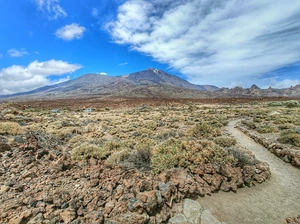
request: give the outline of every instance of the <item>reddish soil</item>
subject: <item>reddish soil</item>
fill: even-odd
[[[172,106],[178,104],[194,103],[213,104],[226,104],[245,103],[257,101],[260,102],[275,101],[290,100],[296,98],[279,97],[259,98],[255,97],[251,98],[213,98],[191,99],[186,99],[164,98],[123,98],[111,97],[107,98],[93,97],[88,98],[59,99],[53,100],[44,100],[26,101],[18,102],[10,106],[20,107],[22,103],[22,105],[27,105],[33,108],[61,108],[65,109],[84,108],[103,108],[107,107],[111,109],[125,108],[129,108],[134,107],[145,105],[152,106]]]

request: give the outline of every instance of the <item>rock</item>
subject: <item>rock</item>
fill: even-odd
[[[5,185],[2,185],[0,188],[0,194],[2,194],[6,192],[10,189],[10,187]]]
[[[23,178],[29,178],[27,177],[34,178],[36,175],[34,173],[28,170],[24,170],[21,174]]]
[[[131,198],[128,203],[128,207],[129,211],[134,212],[139,212],[137,213],[141,214],[143,210],[143,206],[144,206],[142,201],[136,198]]]
[[[10,151],[11,149],[11,148],[7,143],[1,142],[0,143],[0,152]]]
[[[105,204],[105,209],[104,214],[108,214],[112,211],[115,206],[115,202],[113,201],[109,201],[109,202]]]
[[[221,224],[221,222],[216,219],[212,214],[210,211],[206,210],[204,210],[201,216],[201,224]]]
[[[29,220],[28,224],[42,224],[44,219],[43,214],[42,213],[38,213],[36,216]]]
[[[169,219],[168,224],[193,224],[193,223],[188,221],[186,217],[182,214],[178,214],[173,217]]]
[[[99,180],[98,179],[94,179],[90,181],[90,187],[94,187],[98,186],[99,182]]]
[[[62,212],[60,214],[61,217],[65,223],[71,223],[76,217],[76,213],[74,209],[70,208],[69,208],[67,209],[66,209]]]
[[[153,215],[156,211],[156,209],[158,205],[156,196],[156,192],[154,191],[148,191],[144,192],[140,192],[136,197],[142,201],[144,205],[144,207],[148,214]]]
[[[202,207],[198,202],[190,199],[184,199],[183,210],[183,212],[188,221],[192,223],[200,223],[201,215],[204,209]]]
[[[123,214],[118,217],[114,217],[113,219],[109,220],[113,222],[105,221],[105,224],[111,224],[115,223],[115,224],[119,223],[126,224],[141,224],[148,223],[149,221],[149,216],[146,214],[140,214],[128,212],[124,214]]]
[[[225,191],[223,192],[227,192],[230,191],[231,187],[231,186],[230,182],[224,181],[223,181],[221,185],[220,190]]]

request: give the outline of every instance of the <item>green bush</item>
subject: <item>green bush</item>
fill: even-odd
[[[235,139],[231,137],[221,136],[222,137],[217,137],[214,141],[216,144],[221,146],[222,147],[230,147],[236,144],[237,143]]]

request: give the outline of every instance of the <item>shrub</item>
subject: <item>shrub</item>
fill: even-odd
[[[295,130],[286,130],[281,133],[279,138],[278,139],[279,142],[285,144],[290,144],[295,146],[300,147],[300,135],[299,131]]]
[[[258,128],[257,131],[259,133],[271,133],[278,132],[278,128],[273,126],[262,126]]]
[[[222,137],[217,137],[214,141],[214,142],[222,147],[230,147],[236,144],[237,143],[235,139],[231,137],[221,136]]]
[[[128,154],[127,155],[121,163],[125,168],[136,168],[141,171],[147,171],[151,170],[151,151],[148,149],[144,149],[146,150],[138,150]]]
[[[71,158],[75,160],[82,160],[87,159],[92,157],[95,158],[100,159],[104,158],[110,154],[111,152],[106,149],[105,147],[98,145],[86,143],[82,143],[82,144],[72,150],[71,154]]]
[[[277,101],[272,101],[268,103],[268,106],[272,106],[273,107],[278,106],[282,106],[283,104],[283,102]]]
[[[299,101],[295,100],[292,100],[284,102],[284,106],[288,108],[290,108],[299,107],[300,105]]]
[[[241,123],[251,129],[256,129],[256,124],[253,122],[245,120],[241,120],[243,121]]]
[[[121,150],[121,146],[122,146],[121,142],[120,142],[116,140],[111,140],[105,143],[105,145],[89,143],[83,143],[77,147],[72,150],[71,155],[72,159],[80,160],[89,158],[94,157],[92,158],[103,159],[105,158],[114,152]]]
[[[155,148],[152,156],[151,163],[152,169],[154,173],[158,173],[164,170],[169,169],[175,167],[179,167],[192,168],[197,165],[200,165],[206,163],[222,163],[233,162],[233,156],[228,156],[225,150],[214,143],[215,142],[209,141],[193,140],[185,141],[170,139]]]
[[[127,149],[123,149],[123,150],[115,152],[109,156],[105,162],[105,165],[111,167],[115,167],[117,165],[128,156],[129,152],[129,150]]]
[[[24,129],[17,123],[13,122],[0,122],[0,134],[4,134],[15,135],[22,134],[24,133]]]
[[[244,151],[237,149],[231,149],[227,152],[231,155],[236,159],[236,164],[238,167],[242,167],[242,168],[246,165],[254,165],[258,163],[258,161],[255,157],[255,156],[250,154],[245,151]]]
[[[197,124],[196,125],[192,130],[192,135],[197,138],[202,137],[207,138],[220,136],[221,134],[221,130],[219,128],[215,128],[210,125],[209,123],[205,122],[201,122]]]

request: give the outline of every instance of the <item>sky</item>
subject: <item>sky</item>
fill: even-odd
[[[253,83],[262,88],[284,88],[300,84],[300,0],[150,0],[4,0],[0,0],[0,95],[31,90],[42,86],[54,84],[76,78],[87,73],[94,73],[113,76],[124,75],[149,68],[157,68],[185,79],[194,84],[209,84],[221,87],[250,87]]]

